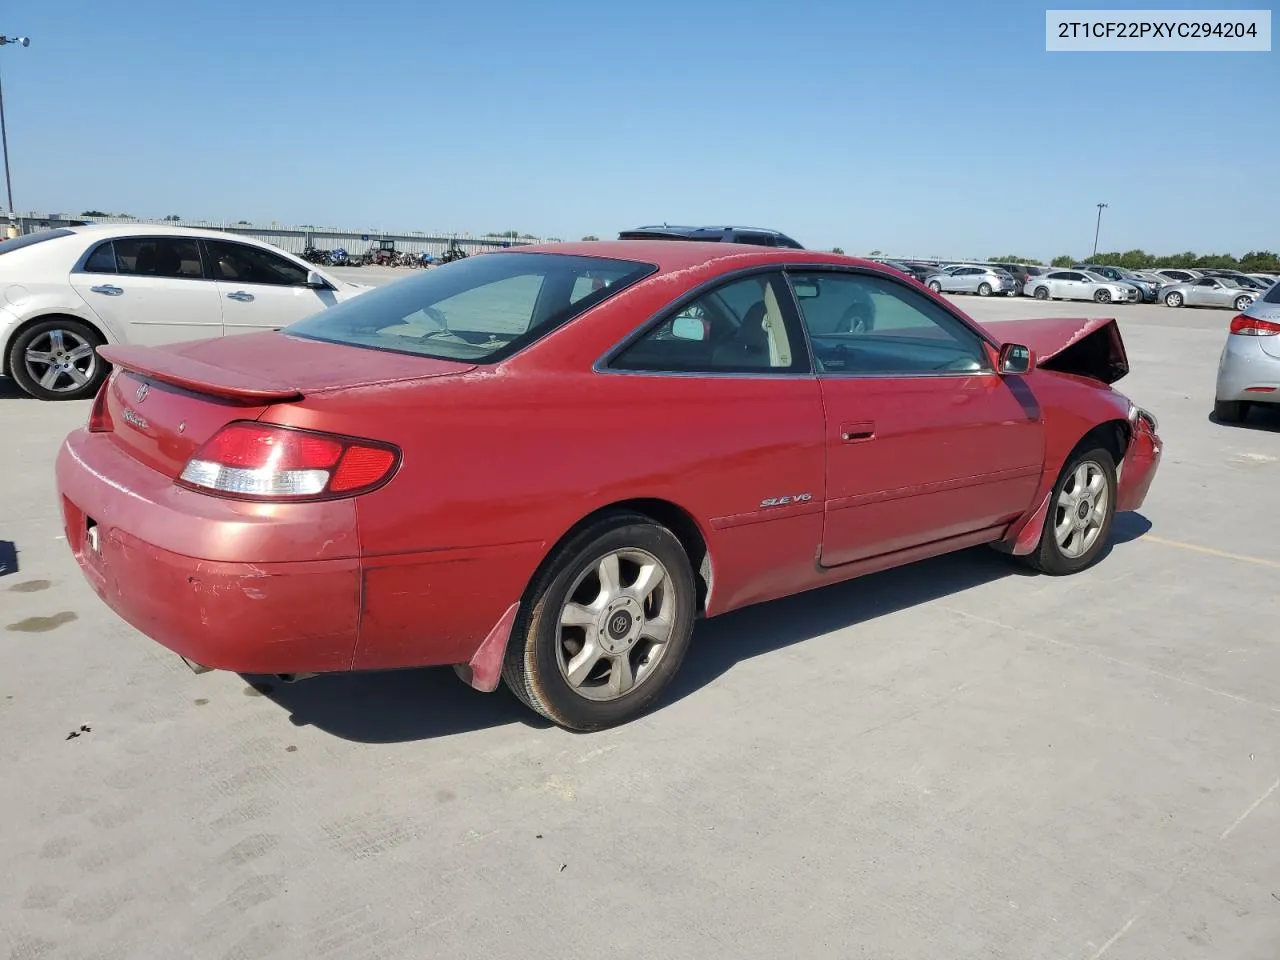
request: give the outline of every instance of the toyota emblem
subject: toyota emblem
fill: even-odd
[[[138,387],[136,394],[136,401],[140,403],[144,401],[148,395],[149,389],[148,384],[144,383]]]

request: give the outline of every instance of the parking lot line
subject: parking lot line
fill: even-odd
[[[1280,561],[1232,553],[1205,546],[1167,539],[1157,536],[1147,534],[1141,537],[1141,541],[1187,550],[1207,555],[1276,569],[1280,569]]]

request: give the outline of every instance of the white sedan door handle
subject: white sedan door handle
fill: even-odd
[[[109,284],[90,286],[91,292],[111,296],[117,296],[122,295],[124,291],[120,287]]]
[[[244,291],[236,291],[227,294],[227,298],[241,302],[251,302],[255,299],[253,295]]]

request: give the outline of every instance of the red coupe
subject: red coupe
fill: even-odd
[[[1115,512],[1141,506],[1161,457],[1154,418],[1111,387],[1129,368],[1114,320],[1025,320],[982,326],[908,277],[873,263],[810,251],[664,240],[542,245],[458,261],[332,307],[283,330],[155,348],[110,345],[100,351],[114,366],[85,426],[67,437],[56,466],[67,540],[91,585],[120,616],[203,671],[211,668],[299,677],[323,672],[449,665],[480,691],[505,683],[527,705],[566,728],[591,731],[632,718],[654,702],[680,666],[697,619],[978,544],[990,544],[1054,575],[1081,571],[1104,551]]]

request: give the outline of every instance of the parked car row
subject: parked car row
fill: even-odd
[[[914,277],[938,293],[969,293],[983,296],[1020,294],[1042,300],[1090,300],[1101,303],[1162,303],[1170,307],[1195,306],[1221,306],[1242,311],[1276,283],[1277,276],[1261,273],[1247,274],[1236,270],[1171,268],[1147,271],[1134,271],[1111,265],[1085,263],[1063,268],[1007,263],[933,263],[879,259],[881,263]]]

